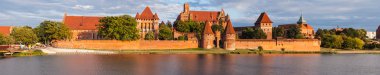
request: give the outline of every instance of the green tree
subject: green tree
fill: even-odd
[[[281,27],[273,27],[272,36],[274,38],[280,37],[284,37],[285,33],[285,29]]]
[[[343,41],[344,41],[342,37],[343,36],[337,35],[326,35],[326,37],[323,37],[322,40],[322,45],[321,43],[322,47],[329,48],[342,48]]]
[[[119,40],[138,40],[140,38],[139,31],[136,27],[137,22],[136,21],[134,18],[128,15],[124,15],[120,16],[110,16],[103,18],[99,21],[100,23],[98,27],[98,35],[103,37],[104,39]]]
[[[25,27],[17,27],[13,28],[11,35],[14,39],[16,43],[20,43],[26,45],[30,45],[38,42],[38,38],[36,34],[35,34],[31,28]]]
[[[214,24],[215,25],[211,25],[213,26],[211,27],[214,32],[217,31],[224,31],[224,29],[222,25]]]
[[[190,26],[188,25],[183,21],[179,20],[180,21],[176,21],[175,28],[177,31],[182,32],[190,32]]]
[[[262,29],[258,28],[245,28],[242,32],[242,37],[241,35],[242,39],[265,39],[267,36]]]
[[[39,41],[44,43],[45,44],[49,44],[54,40],[62,40],[71,39],[72,37],[72,35],[68,27],[66,27],[63,23],[59,22],[51,21],[44,21],[32,31],[36,32],[35,33],[40,39]]]
[[[166,24],[171,30],[172,27],[172,23],[168,20]]]
[[[173,38],[173,34],[170,28],[165,25],[166,26],[163,26],[159,28],[159,32],[158,36],[160,40],[171,40]]]
[[[364,41],[358,38],[354,38],[355,42],[355,49],[363,49],[363,47],[365,43]]]
[[[2,36],[4,35],[0,33],[0,45],[6,45],[14,43],[14,41],[11,37],[7,36]]]
[[[286,32],[286,36],[287,38],[296,39],[300,39],[304,38],[301,32],[301,30],[299,26],[293,26],[289,28]]]
[[[155,39],[154,34],[152,31],[149,31],[145,36],[145,38],[143,39],[148,40],[154,40]]]

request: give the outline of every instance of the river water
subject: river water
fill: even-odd
[[[259,55],[253,54],[231,55],[220,55],[208,54],[204,55],[190,54],[154,54],[150,55],[128,54],[130,55],[122,54],[105,55],[91,54],[76,55],[50,55],[44,56],[22,57],[8,58],[0,59],[0,75],[380,75],[380,55],[372,54],[269,54]]]

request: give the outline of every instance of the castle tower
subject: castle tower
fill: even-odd
[[[236,34],[234,30],[233,26],[230,19],[229,21],[228,19],[228,21],[227,25],[225,29],[224,42],[224,49],[229,50],[234,50],[237,48],[235,46]]]
[[[190,10],[190,5],[187,3],[185,3],[184,6],[184,12],[189,12]]]
[[[208,21],[206,21],[206,25],[205,25],[202,37],[202,47],[205,49],[210,49],[214,47],[214,44],[213,44],[215,37],[213,32],[211,28],[212,23]]]
[[[141,14],[137,13],[135,17],[137,24],[137,29],[139,29],[141,34],[139,35],[143,36],[140,38],[142,39],[146,37],[144,36],[147,32],[151,31],[154,32],[156,38],[158,34],[159,24],[159,18],[156,12],[154,15],[149,6],[146,6],[142,13]]]
[[[268,39],[272,39],[272,25],[273,23],[270,19],[266,12],[265,12],[261,13],[261,14],[255,23],[255,27],[257,27],[261,28],[264,32],[265,34],[266,32],[267,38]]]

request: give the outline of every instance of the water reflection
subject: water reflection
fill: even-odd
[[[331,75],[354,74],[366,75],[373,74],[380,74],[376,69],[380,69],[380,65],[378,64],[380,55],[331,55],[309,54],[272,54],[256,55],[252,54],[240,55],[211,55],[213,54],[201,55],[188,54],[180,55],[172,55],[168,54],[160,55],[124,55],[53,55],[47,56],[25,57],[9,58],[0,60],[0,71],[1,75],[26,75],[24,74],[33,75],[285,75],[324,75],[328,74]]]

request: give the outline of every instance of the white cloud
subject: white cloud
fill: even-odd
[[[76,6],[72,7],[73,9],[82,10],[89,10],[94,9],[94,6],[90,5],[74,5]]]

